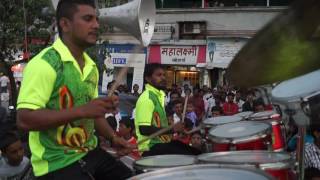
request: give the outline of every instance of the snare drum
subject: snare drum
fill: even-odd
[[[294,161],[288,153],[280,152],[256,151],[235,151],[231,152],[227,152],[209,153],[198,156],[198,161],[201,163],[220,164],[222,165],[229,164],[242,166],[246,164],[263,170],[273,176],[279,180],[292,180],[296,179],[293,169],[294,165]]]
[[[220,125],[231,123],[238,122],[242,120],[242,117],[238,116],[217,116],[219,117],[214,117],[206,119],[202,123],[205,130],[206,139],[207,137],[208,139],[208,133],[211,128]]]
[[[252,122],[246,121],[244,122],[238,122],[230,124],[221,125],[210,129],[209,134],[209,138],[212,143],[213,152],[227,151],[234,150],[266,150],[271,149],[270,144],[271,146],[271,125],[266,123],[260,122]]]
[[[259,112],[251,115],[249,118],[250,120],[261,121],[269,123],[272,125],[272,146],[274,151],[283,151],[285,148],[285,129],[282,121],[280,115],[273,111],[262,111],[264,112]]]
[[[206,180],[211,179],[222,180],[273,180],[272,176],[258,169],[253,169],[237,167],[229,166],[220,166],[209,164],[205,164],[203,165],[195,165],[165,169],[155,171],[146,173],[130,178],[129,180],[182,180],[180,179],[187,180]]]
[[[155,156],[150,156],[142,158],[134,162],[133,166],[136,172],[136,174],[139,174],[156,170],[167,168],[176,167],[181,166],[192,165],[196,163],[196,156],[188,155],[159,155]]]
[[[250,116],[251,115],[254,113],[251,111],[243,111],[245,112],[241,112],[234,115],[232,116],[238,116],[244,119],[248,119]]]

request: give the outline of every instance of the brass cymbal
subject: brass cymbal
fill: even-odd
[[[243,87],[249,87],[273,83],[285,80],[308,73],[315,70],[320,69],[320,4],[320,0],[300,0],[295,2],[286,10],[276,17],[254,36],[240,51],[233,60],[227,70],[227,77],[232,84]]]

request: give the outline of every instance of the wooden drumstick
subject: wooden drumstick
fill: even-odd
[[[135,54],[131,55],[133,57],[130,57],[130,55],[128,59],[132,59],[132,61],[128,61],[128,64],[124,67],[121,68],[119,73],[116,79],[112,85],[112,86],[107,96],[110,97],[111,97],[119,85],[124,76],[127,74],[129,67],[133,62],[135,58]],[[133,53],[136,53],[140,51],[141,50],[141,46],[137,46],[133,49]]]
[[[189,95],[186,95],[184,105],[182,116],[181,122],[183,123],[184,121],[186,112],[187,106]]]
[[[158,131],[152,134],[144,139],[143,139],[137,143],[139,145],[147,141],[160,135],[169,131],[173,129],[176,124],[173,124],[165,128],[161,129]]]
[[[187,132],[185,133],[188,135],[200,130],[201,130],[202,126],[201,128],[201,125],[198,126]]]

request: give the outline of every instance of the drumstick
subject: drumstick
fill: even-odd
[[[141,50],[141,46],[136,46],[133,50],[133,52],[134,54],[128,57],[130,58],[127,59],[131,59],[132,57],[132,61],[128,61],[128,64],[124,67],[121,68],[119,73],[116,79],[112,85],[112,86],[107,96],[110,97],[111,97],[119,85],[124,76],[127,74],[129,67],[132,63],[133,60],[134,62],[135,57],[135,53],[139,52]]]
[[[201,125],[198,126],[187,132],[185,133],[188,135],[200,130],[201,130],[202,126],[201,128]]]
[[[183,113],[182,114],[182,118],[181,122],[183,123],[184,121],[186,112],[188,100],[189,95],[186,95],[184,105]]]
[[[164,133],[169,131],[174,128],[174,126],[178,123],[174,124],[173,124],[156,132],[152,134],[144,139],[143,139],[137,143],[139,145],[147,141],[160,135]]]

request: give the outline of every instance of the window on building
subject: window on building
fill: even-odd
[[[291,4],[294,0],[204,0],[204,7],[224,7],[253,6],[267,6],[267,5],[269,1],[269,6],[287,6]],[[156,7],[159,8],[201,8],[202,6],[202,0],[156,0]]]
[[[205,39],[206,27],[206,22],[202,21],[196,22],[191,21],[189,22],[179,22],[179,38],[182,39]]]

